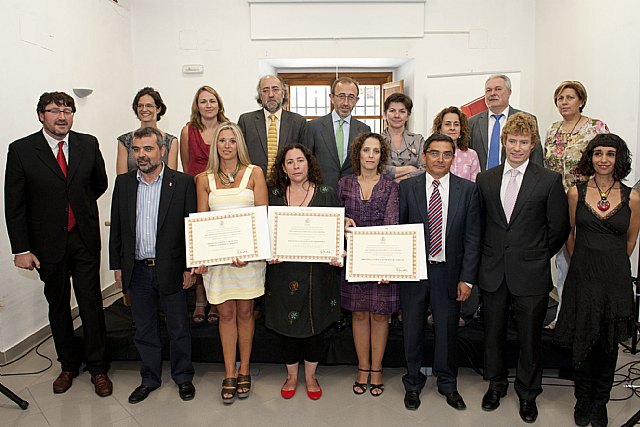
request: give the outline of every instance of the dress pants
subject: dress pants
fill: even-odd
[[[142,361],[140,371],[143,385],[150,387],[157,387],[161,385],[162,367],[162,349],[158,311],[160,305],[165,315],[170,343],[171,376],[177,385],[193,380],[194,370],[191,359],[191,341],[186,293],[183,289],[169,295],[163,295],[159,290],[155,267],[146,266],[143,262],[136,261],[128,291],[130,295],[132,304],[132,313],[136,326],[134,341]]]
[[[618,349],[616,345],[615,351],[610,353],[605,351],[599,339],[593,346],[591,350],[582,364],[574,368],[575,395],[576,399],[601,405],[606,404],[609,400],[614,378],[618,355]]]
[[[62,260],[57,263],[42,262],[38,271],[41,279],[44,283],[44,294],[49,305],[49,320],[57,355],[63,371],[78,371],[82,362],[86,364],[88,370],[92,375],[103,374],[108,371],[109,366],[104,359],[106,336],[106,331],[100,283],[100,254],[92,255],[84,243],[76,226],[68,235],[65,253]],[[84,357],[75,349],[74,342],[75,337],[70,303],[72,285],[82,321],[84,347]]]
[[[451,393],[457,390],[457,377],[458,371],[455,352],[457,341],[457,332],[460,303],[454,299],[449,298],[447,284],[444,279],[445,265],[429,265],[428,275],[429,279],[425,281],[401,283],[400,290],[405,356],[407,367],[407,372],[402,379],[406,391],[420,391],[425,385],[426,377],[420,370],[423,361],[425,332],[427,312],[430,302],[433,316],[435,336],[435,345],[433,371],[437,378],[437,388],[444,393]]]
[[[508,385],[508,372],[505,361],[505,355],[509,309],[511,307],[518,332],[518,336],[520,344],[515,383],[514,387],[520,399],[533,400],[542,392],[542,370],[541,363],[542,331],[549,297],[548,293],[532,296],[518,296],[511,294],[505,280],[495,292],[482,292],[485,339],[484,362],[484,380],[490,380],[490,388],[500,392],[506,392]]]

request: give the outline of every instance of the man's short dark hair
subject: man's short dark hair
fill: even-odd
[[[74,113],[76,112],[75,102],[73,98],[69,95],[63,92],[44,92],[40,97],[36,109],[38,113],[44,113],[47,105],[54,103],[59,106],[65,106],[71,108]]]
[[[444,141],[448,142],[452,145],[453,153],[455,154],[456,149],[456,145],[452,138],[447,135],[440,134],[438,133],[434,133],[426,139],[426,140],[423,147],[423,153],[426,153],[429,149],[431,143],[439,141]]]
[[[163,148],[163,136],[161,132],[157,129],[152,127],[145,127],[135,131],[133,135],[133,139],[140,139],[144,137],[151,136],[155,135],[157,144],[159,148]]]

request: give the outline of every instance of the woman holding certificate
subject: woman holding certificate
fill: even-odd
[[[337,259],[330,263],[292,262],[282,262],[271,260],[267,269],[265,300],[265,320],[266,326],[282,335],[285,362],[287,369],[287,378],[281,390],[281,396],[286,399],[293,397],[297,387],[298,368],[300,359],[304,359],[306,391],[309,398],[315,401],[321,397],[322,391],[316,377],[316,369],[322,352],[322,332],[340,318],[339,291],[337,269],[333,266],[341,266]],[[269,185],[269,206],[337,207],[335,192],[331,187],[321,184],[320,172],[315,159],[306,147],[300,144],[292,144],[284,147],[278,155],[272,170]]]
[[[197,274],[202,274],[207,297],[210,304],[217,306],[220,318],[219,331],[222,345],[225,368],[225,378],[222,384],[221,394],[224,403],[232,403],[237,398],[248,398],[251,386],[250,368],[249,364],[254,332],[253,299],[264,294],[265,262],[261,261],[244,262],[237,259],[231,265],[201,266],[193,271]],[[197,203],[198,212],[214,211],[266,205],[268,200],[266,182],[261,168],[250,164],[247,148],[241,131],[235,123],[221,123],[214,134],[207,169],[196,177]],[[240,354],[240,366],[236,371],[236,345]]]
[[[375,282],[348,283],[343,274],[340,290],[342,307],[352,312],[352,329],[358,361],[358,372],[352,390],[357,396],[365,393],[370,379],[370,395],[378,397],[384,392],[382,377],[382,362],[387,341],[390,315],[400,309],[400,302],[398,285],[385,282]],[[359,135],[353,142],[350,155],[354,174],[341,178],[338,184],[338,202],[345,207],[345,217],[351,219],[356,226],[397,225],[399,216],[399,200],[397,183],[383,175],[390,153],[390,148],[381,135],[373,133]]]

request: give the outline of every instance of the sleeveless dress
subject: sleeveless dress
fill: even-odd
[[[267,265],[265,300],[265,323],[267,327],[287,337],[300,338],[305,338],[318,335],[340,318],[340,302],[338,278],[338,268],[326,263],[294,262],[285,262],[277,264]],[[325,185],[317,185],[308,207],[333,207],[337,206],[336,196],[333,188]],[[271,188],[269,194],[269,206],[287,206],[286,196],[280,189]]]
[[[220,304],[231,299],[249,300],[264,295],[264,289],[266,261],[252,261],[243,267],[236,267],[232,265],[223,265],[209,266],[208,271],[202,276],[207,297],[210,304]],[[246,188],[254,165],[250,165],[246,168],[241,182],[238,188],[217,189],[214,174],[208,174],[210,191],[209,196],[209,210],[215,211],[248,207],[254,206],[254,195],[252,190]]]
[[[123,134],[117,137],[118,142],[126,148],[128,153],[127,164],[128,170],[129,172],[137,168],[136,162],[133,158],[132,146],[133,136],[134,131]],[[168,161],[168,156],[170,151],[172,142],[176,137],[168,133],[165,133],[163,140],[165,148],[165,155],[161,159],[166,165]]]
[[[631,211],[629,206],[630,188],[621,183],[621,203],[615,207],[604,217],[600,217],[585,200],[587,182],[577,184],[578,202],[575,215],[576,227],[576,238],[574,251],[563,293],[563,301],[555,331],[555,340],[561,345],[573,348],[573,363],[578,366],[584,361],[594,344],[599,340],[606,351],[611,353],[617,347],[617,343],[629,339],[633,330],[633,296],[630,261],[627,252],[627,232],[630,220]]]
[[[188,129],[189,169],[187,173],[193,176],[197,175],[205,170],[207,166],[209,157],[210,147],[209,145],[205,143],[199,130],[190,124],[189,123]]]
[[[338,184],[338,204],[345,207],[345,216],[354,220],[358,227],[389,225],[398,224],[399,216],[399,207],[398,184],[392,180],[383,175],[373,188],[370,198],[366,201],[361,199],[361,190],[356,175],[349,175],[341,178]],[[341,274],[340,292],[341,304],[345,310],[360,312],[368,312],[378,314],[390,314],[396,312],[400,309],[400,298],[399,285],[395,283],[384,284],[380,285],[376,282],[347,282],[345,276],[345,268]]]

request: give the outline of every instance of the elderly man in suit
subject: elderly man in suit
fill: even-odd
[[[285,81],[280,76],[268,75],[258,80],[256,101],[263,107],[258,110],[242,114],[238,120],[238,124],[244,135],[252,164],[260,166],[267,177],[274,163],[279,148],[289,144],[299,143],[304,144],[306,140],[307,121],[304,117],[296,113],[287,111],[282,108],[288,97]]]
[[[42,93],[37,106],[38,117],[43,126],[42,130],[9,144],[5,180],[5,212],[7,228],[16,267],[30,270],[37,269],[44,286],[44,293],[49,305],[49,319],[56,350],[62,371],[53,384],[53,393],[64,393],[71,387],[73,379],[77,377],[82,361],[86,364],[97,394],[103,397],[112,394],[112,384],[107,375],[109,366],[105,359],[106,330],[103,310],[100,281],[100,255],[101,243],[98,208],[96,201],[107,189],[108,180],[102,155],[96,137],[71,131],[76,108],[73,98],[64,92]],[[84,356],[74,350],[74,331],[70,305],[71,285],[73,287],[81,316],[84,340]]]
[[[361,133],[368,133],[372,131],[369,126],[352,117],[352,112],[359,99],[359,85],[354,79],[347,77],[340,77],[333,82],[329,96],[334,109],[327,115],[313,120],[308,124],[307,139],[307,146],[316,157],[321,172],[323,183],[336,189],[339,178],[353,173],[349,156],[351,145],[356,136]]]
[[[129,403],[139,403],[161,385],[162,361],[160,331],[158,311],[160,305],[165,315],[170,344],[171,377],[178,386],[179,395],[182,400],[192,400],[196,394],[192,382],[194,370],[191,360],[191,340],[185,290],[195,284],[195,279],[186,268],[184,218],[196,210],[196,195],[193,177],[170,169],[161,161],[166,149],[163,143],[163,136],[156,128],[146,127],[133,132],[132,150],[137,169],[117,177],[112,199],[110,240],[109,244],[110,266],[115,272],[115,279],[130,296],[136,329],[134,340],[142,361],[140,371],[143,383],[129,395]]]
[[[477,180],[482,210],[483,244],[478,280],[484,303],[485,350],[484,355],[484,378],[490,381],[489,388],[482,400],[482,409],[489,411],[497,408],[508,387],[505,353],[508,321],[510,306],[517,329],[520,347],[514,387],[520,401],[520,415],[524,422],[535,422],[538,413],[535,399],[541,392],[542,367],[540,361],[542,342],[541,335],[550,291],[552,287],[550,260],[567,239],[570,231],[568,205],[560,174],[549,170],[531,161],[530,156],[539,142],[536,122],[531,115],[521,112],[510,116],[500,137],[506,153],[506,162],[478,175]]]
[[[521,111],[509,106],[509,100],[512,92],[511,81],[508,76],[502,74],[490,75],[485,83],[485,102],[488,109],[470,118],[469,123],[471,134],[470,148],[474,149],[478,154],[481,170],[484,171],[504,162],[505,156],[505,151],[500,142],[501,129],[505,126],[507,119],[514,114]],[[543,165],[543,147],[538,143],[530,155],[530,160],[539,165]],[[537,133],[535,138],[540,139]],[[536,123],[537,119],[532,115]]]
[[[406,393],[404,400],[406,409],[415,410],[420,406],[420,392],[426,383],[426,377],[420,371],[422,364],[427,309],[431,303],[435,332],[435,349],[433,370],[437,378],[438,392],[446,397],[446,402],[459,411],[467,408],[457,389],[456,341],[460,303],[468,298],[475,283],[480,255],[480,208],[476,184],[449,173],[455,154],[455,143],[448,135],[433,134],[425,142],[422,155],[426,169],[426,173],[401,181],[399,190],[400,204],[400,224],[420,223],[424,224],[426,251],[428,258],[428,280],[403,283],[400,288],[405,354],[408,372],[402,377]]]

